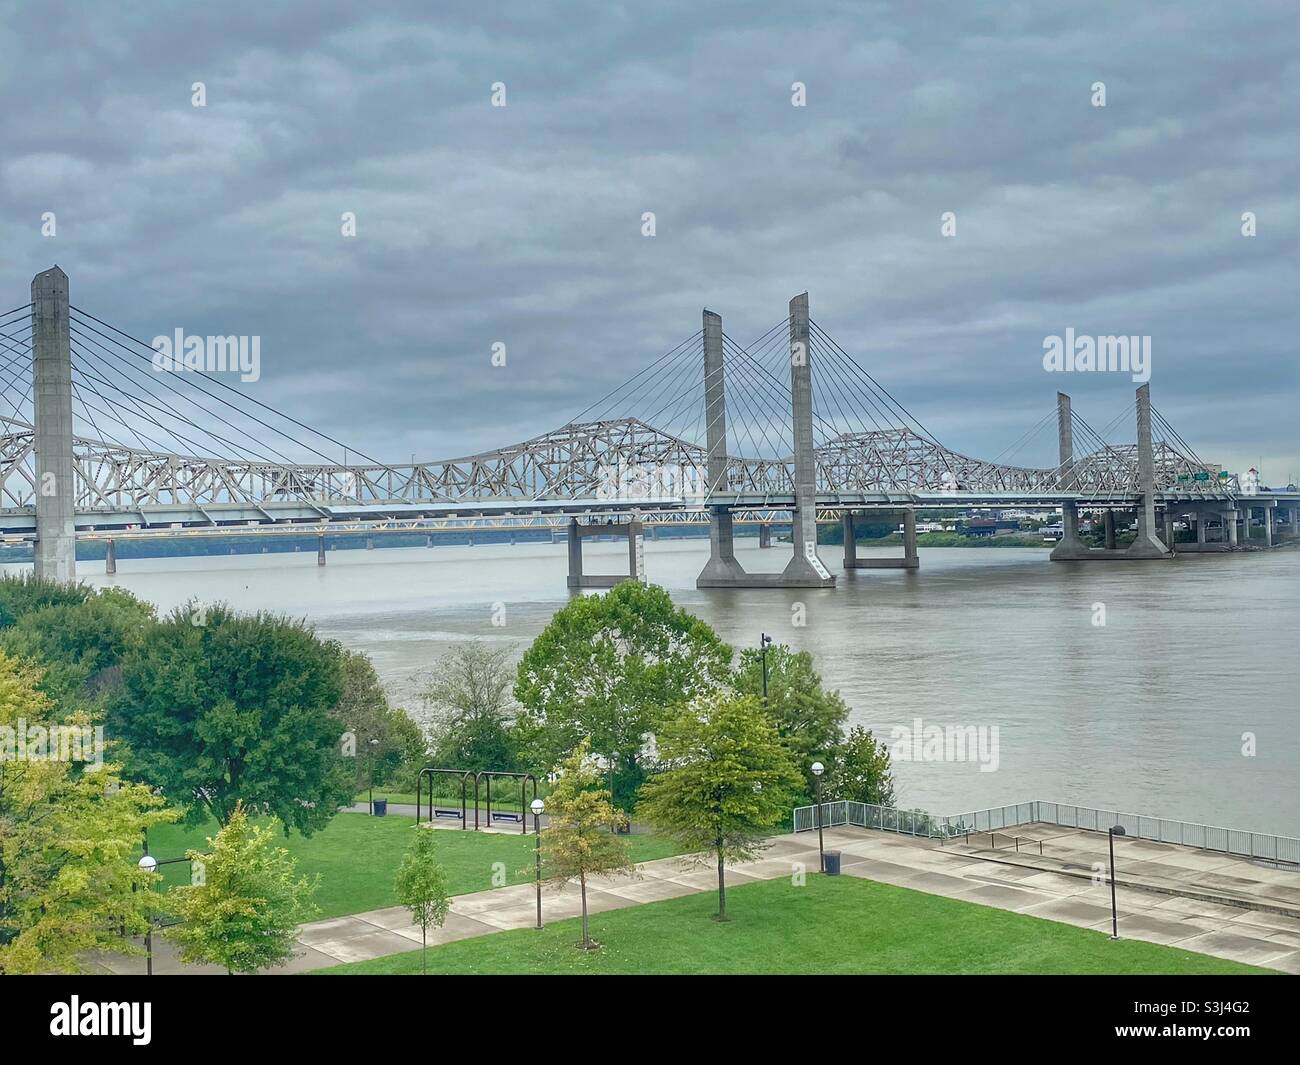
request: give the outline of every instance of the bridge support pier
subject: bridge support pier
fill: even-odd
[[[1117,550],[1115,514],[1113,509],[1106,509],[1103,514],[1104,546],[1106,550]]]
[[[1225,510],[1222,515],[1222,521],[1225,534],[1225,539],[1231,549],[1236,549],[1239,545],[1238,530],[1237,525],[1238,515],[1235,510]]]
[[[115,575],[117,571],[117,564],[115,546],[115,541],[111,538],[106,541],[105,568],[106,575]]]
[[[758,545],[760,549],[767,549],[771,548],[771,525],[765,522],[758,526]]]
[[[325,537],[322,532],[318,537],[317,566],[325,566],[327,561]]]
[[[570,519],[567,537],[569,567],[567,586],[572,589],[610,588],[628,579],[644,581],[643,523],[635,519],[620,525],[582,525],[576,517]],[[628,565],[630,570],[626,575],[614,574],[585,574],[583,567],[582,538],[587,537],[596,537],[601,535],[627,536],[629,545]]]
[[[904,552],[902,558],[859,558],[857,555],[853,511],[845,512],[843,516],[844,546],[844,569],[858,569],[879,568],[919,570],[919,558],[917,548],[915,510],[907,507],[901,512],[903,528],[903,544]]]
[[[1163,539],[1172,552],[1175,548],[1175,515],[1167,504],[1163,511],[1162,517]]]
[[[76,485],[74,472],[69,287],[68,277],[57,265],[35,276],[31,285],[33,331],[31,341],[33,368],[36,538],[34,560],[34,576],[62,582],[75,582],[75,525]]]

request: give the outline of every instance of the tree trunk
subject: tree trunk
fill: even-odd
[[[718,918],[721,922],[727,920],[726,913],[725,879],[724,870],[724,862],[720,849],[718,854],[717,869],[718,875],[719,909]]]
[[[582,949],[590,949],[590,942],[586,890],[585,877],[585,873],[580,875],[580,880],[582,911]]]
[[[427,928],[422,925],[422,975],[427,975]]]

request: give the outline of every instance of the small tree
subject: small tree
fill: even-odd
[[[890,753],[885,742],[875,740],[871,731],[861,726],[854,726],[843,743],[831,751],[828,758],[827,794],[835,799],[890,806],[895,802]]]
[[[573,753],[556,768],[562,775],[546,800],[549,822],[540,839],[543,880],[563,885],[577,879],[580,885],[582,912],[582,950],[595,950],[600,946],[590,938],[586,889],[588,879],[593,876],[635,872],[627,842],[610,831],[627,825],[626,816],[612,805],[609,792],[601,786],[602,776],[590,758],[588,741],[583,739]]]
[[[190,858],[203,864],[201,882],[173,889],[169,897],[170,907],[181,923],[168,930],[167,935],[178,944],[182,960],[219,964],[230,974],[255,972],[291,958],[298,926],[317,912],[311,900],[319,878],[296,878],[296,864],[285,848],[276,846],[274,829],[249,822],[241,802],[237,804],[225,826],[209,841],[210,853],[188,852]]]
[[[438,764],[472,770],[514,770],[518,760],[517,743],[511,731],[517,709],[511,693],[516,673],[509,648],[492,648],[482,643],[468,643],[455,646],[431,674],[421,696],[431,716],[430,738],[435,760]]]
[[[763,830],[781,822],[803,778],[758,697],[719,692],[700,697],[665,724],[657,738],[659,755],[669,768],[647,781],[637,814],[691,851],[707,851],[717,863],[720,920],[726,920],[725,863],[751,859],[765,847]]]
[[[427,932],[430,927],[439,928],[445,922],[450,906],[447,877],[437,861],[433,830],[417,827],[414,840],[404,855],[396,877],[396,887],[399,900],[411,915],[414,922],[420,926],[422,934],[422,973],[427,973]]]

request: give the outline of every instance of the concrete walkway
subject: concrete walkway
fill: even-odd
[[[1121,936],[1173,946],[1300,975],[1300,874],[1263,868],[1225,855],[1132,839],[1116,839],[1116,863]],[[1092,862],[1106,850],[1106,835],[1035,824],[1015,829],[1022,841],[1018,855],[1009,833],[941,847],[933,841],[855,828],[826,829],[826,849],[841,851],[844,874],[1110,933],[1110,885],[1092,881]],[[395,907],[305,924],[298,934],[302,952],[278,972],[301,972],[344,962],[362,961],[419,948],[420,932],[403,908]],[[595,913],[716,889],[716,871],[672,858],[639,864],[639,878],[621,877],[588,884],[588,907]],[[534,885],[526,884],[454,897],[445,927],[430,934],[430,945],[533,926],[536,918]],[[800,864],[811,873],[818,869],[817,833],[777,836],[760,860],[728,869],[728,886],[791,876]],[[543,919],[548,923],[581,914],[578,888],[543,890]],[[155,936],[155,973],[216,971],[179,964],[170,946]],[[103,963],[113,972],[143,972],[144,959],[114,958]]]

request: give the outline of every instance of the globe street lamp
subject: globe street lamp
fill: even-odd
[[[768,679],[767,648],[772,644],[772,638],[765,633],[761,633],[760,646],[760,650],[762,665],[762,690],[764,703],[766,704],[768,697]]]
[[[148,922],[145,939],[146,953],[146,975],[152,975],[152,915],[147,913],[146,918]],[[138,867],[147,874],[151,874],[155,872],[158,864],[156,859],[146,853],[138,862]]]
[[[536,929],[542,929],[541,867],[540,858],[540,817],[545,808],[543,800],[535,797],[530,806],[534,818],[536,882],[536,906],[537,910]]]
[[[816,779],[816,820],[819,843],[819,863],[821,872],[825,873],[823,832],[822,823],[822,789],[821,778],[825,770],[824,765],[818,760],[812,764],[811,770]]]
[[[1109,855],[1110,861],[1110,881],[1112,908],[1112,940],[1118,940],[1116,898],[1114,872],[1114,836],[1126,836],[1126,831],[1122,825],[1115,825],[1108,830]]]

